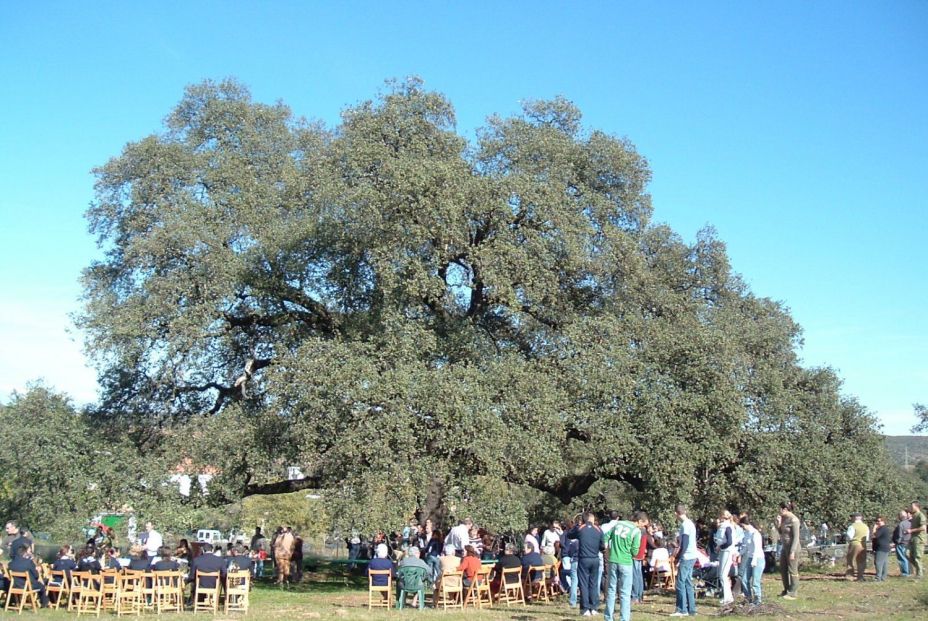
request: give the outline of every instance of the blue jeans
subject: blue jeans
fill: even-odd
[[[909,575],[909,562],[907,554],[907,546],[903,545],[896,545],[896,554],[901,576],[906,577]]]
[[[571,560],[571,567],[566,574],[569,584],[569,603],[571,607],[577,607],[578,579],[578,559],[575,558]]]
[[[738,577],[741,587],[741,592],[750,602],[751,598],[751,590],[750,585],[751,577],[751,558],[743,555],[740,559],[740,563],[738,569]]]
[[[610,562],[608,572],[609,576],[604,621],[614,621],[614,616],[617,582],[619,590],[620,604],[620,621],[629,621],[631,609],[631,594],[634,572],[634,565],[622,565]]]
[[[633,578],[631,596],[632,600],[640,602],[643,597],[643,579],[642,560],[633,560]]]
[[[742,581],[742,590],[747,600],[756,605],[762,604],[762,579],[765,568],[765,559],[762,555],[757,561],[756,567],[750,567],[750,559],[747,564],[746,575],[746,580]]]
[[[679,562],[676,581],[676,611],[686,614],[696,614],[696,604],[695,591],[692,577],[696,559],[682,560]]]
[[[440,567],[440,561],[439,557],[432,555],[427,555],[425,560],[430,569],[430,580],[433,582],[437,581],[438,577],[441,572]]]

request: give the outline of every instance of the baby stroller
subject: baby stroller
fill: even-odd
[[[697,598],[702,597],[716,597],[721,591],[721,584],[719,580],[719,566],[717,561],[711,561],[709,556],[703,548],[697,548],[698,558],[693,573],[693,583]]]

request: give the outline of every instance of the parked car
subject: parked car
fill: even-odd
[[[196,531],[196,536],[195,538],[198,543],[208,543],[215,546],[222,543],[222,535],[219,530],[209,529],[200,529]]]

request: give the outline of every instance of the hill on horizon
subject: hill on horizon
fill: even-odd
[[[894,462],[903,467],[907,465],[911,467],[920,460],[924,460],[928,461],[928,435],[902,435],[898,436],[885,436],[885,440],[886,446]]]

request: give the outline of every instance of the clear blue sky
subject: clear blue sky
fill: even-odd
[[[461,132],[470,135],[488,114],[517,112],[520,100],[564,95],[580,105],[588,125],[630,138],[652,163],[655,216],[691,240],[702,225],[713,224],[728,245],[733,264],[758,294],[784,301],[805,329],[804,362],[831,365],[846,379],[845,388],[880,416],[888,433],[904,433],[913,422],[911,403],[928,400],[928,287],[925,237],[928,221],[928,2],[627,3],[607,2],[19,2],[0,0],[0,292],[0,398],[39,376],[83,402],[95,398],[94,372],[86,368],[67,316],[77,309],[78,273],[97,253],[82,216],[92,197],[91,168],[117,154],[125,143],[157,131],[187,83],[235,75],[262,101],[284,100],[299,114],[334,124],[342,107],[371,97],[387,78],[417,74],[455,103]]]

